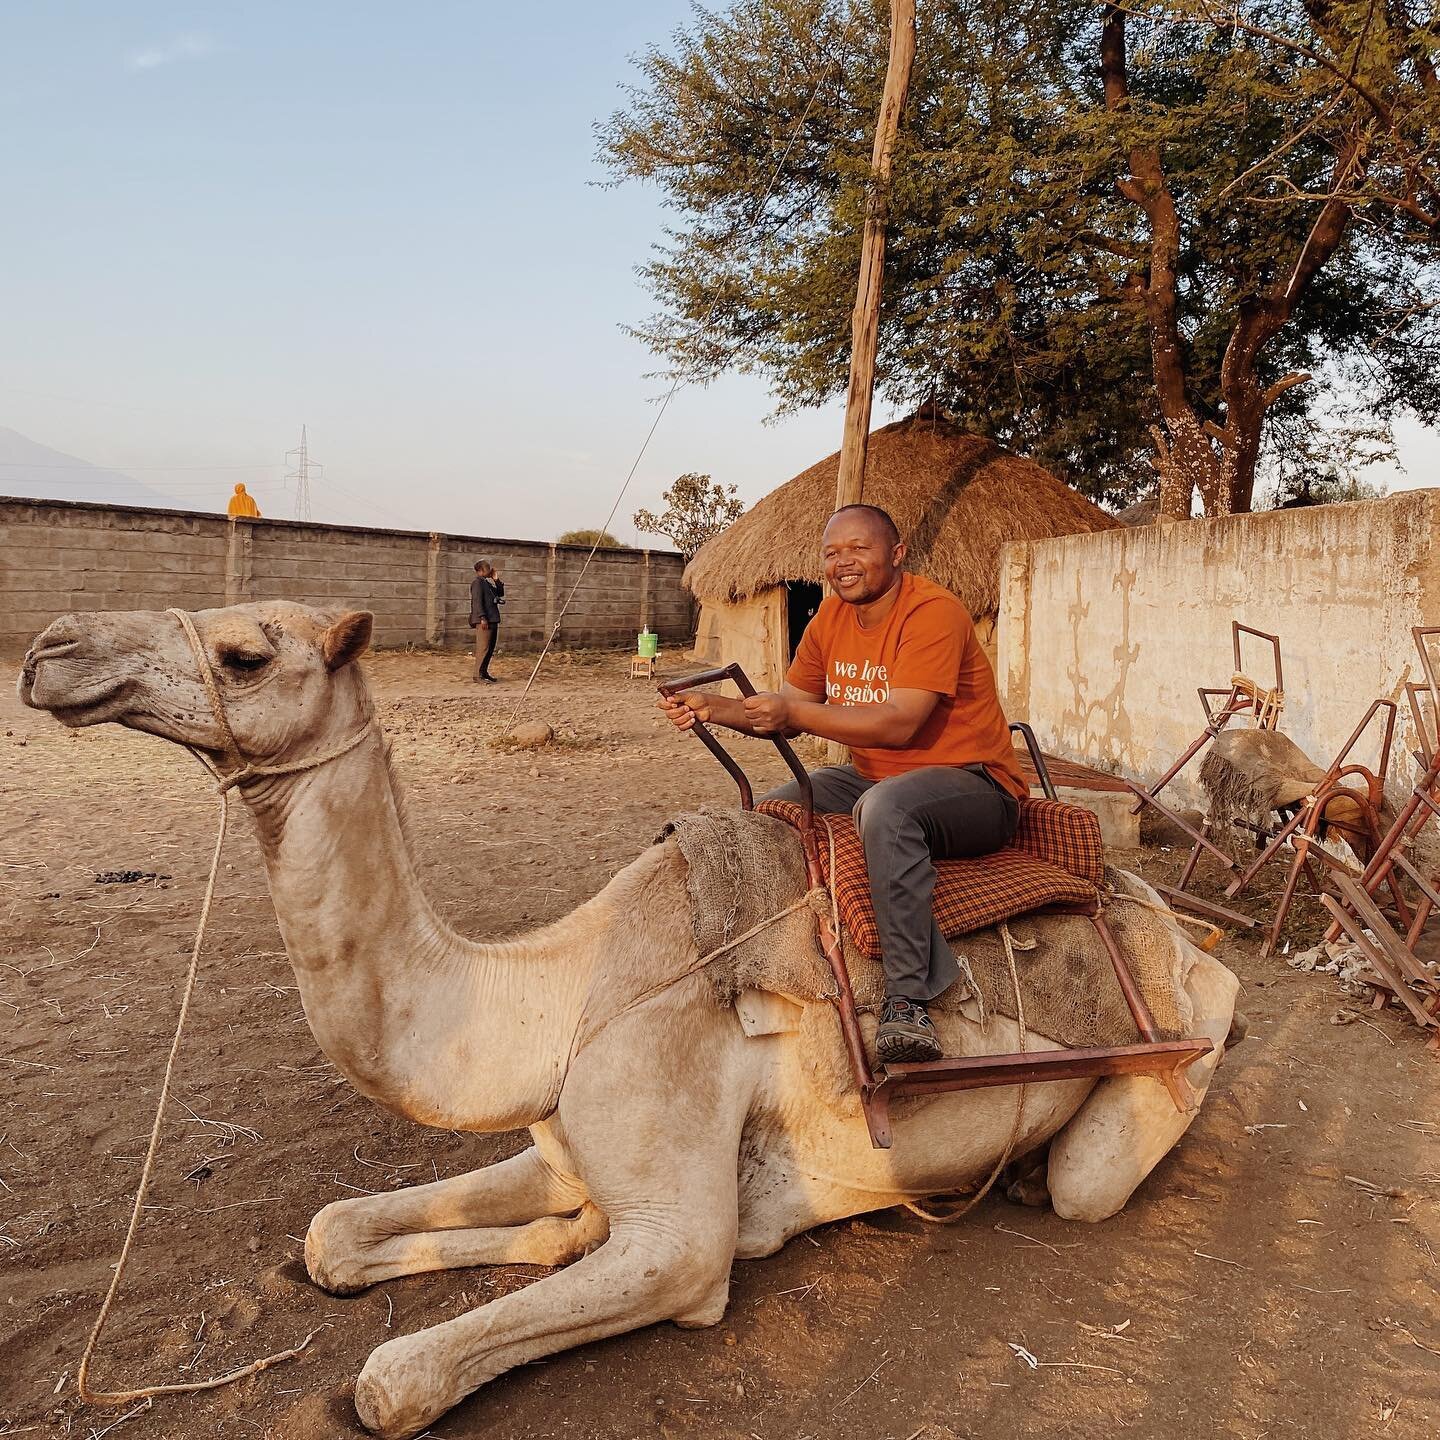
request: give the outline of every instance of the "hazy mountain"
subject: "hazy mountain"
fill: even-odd
[[[193,504],[120,472],[106,469],[38,443],[12,429],[0,425],[0,496],[35,499],[79,500],[110,504],[184,509],[193,508]]]

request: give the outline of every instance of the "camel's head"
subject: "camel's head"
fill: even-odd
[[[323,749],[353,732],[370,717],[369,698],[355,661],[369,643],[373,617],[369,612],[326,612],[289,602],[266,602],[195,612],[190,616],[209,660],[227,719],[246,760],[256,763],[284,763]],[[203,681],[200,664],[179,618],[164,611],[73,612],[60,617],[35,639],[23,665],[18,691],[23,704],[50,712],[69,727],[112,721],[194,747],[222,763],[234,764]]]

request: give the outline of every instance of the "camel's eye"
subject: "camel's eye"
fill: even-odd
[[[234,644],[221,647],[219,657],[223,665],[229,670],[242,673],[256,672],[268,664],[274,657],[274,651],[263,641],[258,644]]]

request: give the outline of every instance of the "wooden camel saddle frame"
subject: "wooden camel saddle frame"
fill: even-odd
[[[1147,1074],[1162,1081],[1181,1112],[1194,1108],[1194,1094],[1185,1077],[1187,1067],[1214,1049],[1207,1037],[1161,1040],[1151,1013],[1123,958],[1098,899],[1089,904],[1045,906],[1047,912],[1082,915],[1091,921],[1102,941],[1142,1043],[1132,1045],[946,1058],[915,1064],[899,1064],[872,1071],[860,1031],[850,979],[837,934],[826,916],[817,917],[821,946],[835,981],[838,1019],[873,1146],[888,1149],[894,1141],[888,1106],[895,1097],[1123,1074]],[[800,829],[809,886],[825,887],[809,775],[785,738],[776,735],[772,740],[802,790]],[[757,692],[738,664],[733,664],[660,684],[657,689],[666,696],[729,680],[747,697]],[[742,809],[753,810],[753,791],[745,772],[702,722],[696,722],[692,729],[737,783]],[[1043,757],[1029,725],[1015,724],[1010,730],[1021,733],[1047,799],[1057,799]]]
[[[1291,850],[1286,880],[1261,953],[1276,949],[1303,872],[1317,896],[1327,888],[1313,861],[1318,859],[1331,869],[1345,870],[1345,863],[1319,844],[1329,827],[1337,825],[1330,813],[1332,802],[1343,798],[1359,812],[1358,826],[1337,826],[1364,853],[1373,854],[1381,843],[1380,814],[1398,707],[1388,698],[1375,699],[1311,791],[1292,807],[1286,807],[1277,823],[1262,826],[1238,817],[1228,817],[1231,825],[1254,833],[1259,854],[1242,870],[1238,862],[1156,797],[1232,720],[1248,718],[1256,728],[1274,730],[1285,706],[1280,638],[1232,620],[1233,672],[1229,688],[1201,687],[1197,690],[1205,716],[1205,729],[1150,789],[1125,781],[1137,798],[1134,815],[1149,805],[1190,836],[1193,844],[1175,887],[1155,886],[1170,904],[1248,930],[1259,923],[1249,917],[1191,894],[1187,889],[1205,852],[1236,874],[1224,892],[1227,899],[1236,899],[1283,849]],[[1242,637],[1249,635],[1270,645],[1274,682],[1267,690],[1242,671]],[[1350,760],[1356,747],[1383,713],[1379,759],[1374,770]],[[1391,887],[1404,924],[1410,923],[1404,900],[1392,882]]]
[[[1170,904],[1242,928],[1253,928],[1256,923],[1252,918],[1187,893],[1186,888],[1203,853],[1208,852],[1230,871],[1239,869],[1234,859],[1182,816],[1157,797],[1234,718],[1249,716],[1257,728],[1274,729],[1284,706],[1283,672],[1279,637],[1247,626],[1236,620],[1232,622],[1233,673],[1229,688],[1198,687],[1197,692],[1205,717],[1205,727],[1155,784],[1147,789],[1131,781],[1123,781],[1138,799],[1130,812],[1138,816],[1147,805],[1192,839],[1192,850],[1176,887],[1155,886]],[[1270,643],[1275,684],[1269,689],[1262,688],[1243,673],[1242,635],[1249,635]],[[1213,702],[1224,697],[1218,709]]]
[[[1338,893],[1320,896],[1333,918],[1325,938],[1334,941],[1342,932],[1361,950],[1378,978],[1376,1000],[1381,1005],[1393,994],[1430,1038],[1429,1047],[1440,1051],[1440,978],[1416,956],[1416,944],[1440,904],[1440,875],[1424,873],[1417,864],[1416,843],[1433,816],[1440,815],[1440,693],[1431,646],[1440,639],[1440,627],[1412,627],[1425,683],[1405,685],[1420,749],[1414,757],[1423,770],[1404,806],[1376,846],[1363,873],[1358,878],[1320,852],[1331,866],[1330,883]],[[1407,906],[1402,891],[1407,881],[1420,894],[1412,915]],[[1388,888],[1394,902],[1388,915],[1377,901],[1380,890]],[[1423,700],[1430,697],[1430,716],[1427,723]],[[1392,915],[1401,928],[1398,932],[1391,923]]]

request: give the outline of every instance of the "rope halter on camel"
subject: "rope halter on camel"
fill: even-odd
[[[372,719],[368,719],[356,733],[336,747],[320,755],[289,763],[276,765],[258,765],[247,760],[229,722],[219,684],[207,651],[188,612],[172,608],[166,612],[177,619],[186,635],[197,662],[199,677],[206,692],[212,714],[225,739],[227,756],[233,756],[238,768],[225,772],[194,746],[186,746],[216,778],[219,793],[223,796],[232,788],[253,779],[299,773],[316,768],[342,756],[358,745],[374,727]]]
[[[376,728],[369,718],[360,730],[339,745],[316,756],[282,764],[258,765],[248,761],[228,719],[217,677],[191,615],[179,609],[169,609],[181,626],[196,658],[198,672],[216,722],[226,741],[226,760],[232,757],[237,769],[225,770],[195,746],[185,746],[215,779],[219,806],[217,836],[172,1042],[164,1073],[152,1128],[126,1236],[106,1294],[79,1361],[76,1383],[81,1400],[91,1404],[119,1405],[142,1399],[148,1407],[154,1396],[210,1390],[256,1374],[304,1352],[320,1329],[313,1330],[295,1347],[261,1358],[229,1373],[206,1380],[111,1391],[91,1390],[88,1373],[127,1265],[148,1190],[171,1085],[173,1069],[189,1011],[227,831],[230,790],[250,780],[312,771],[352,751]]]

